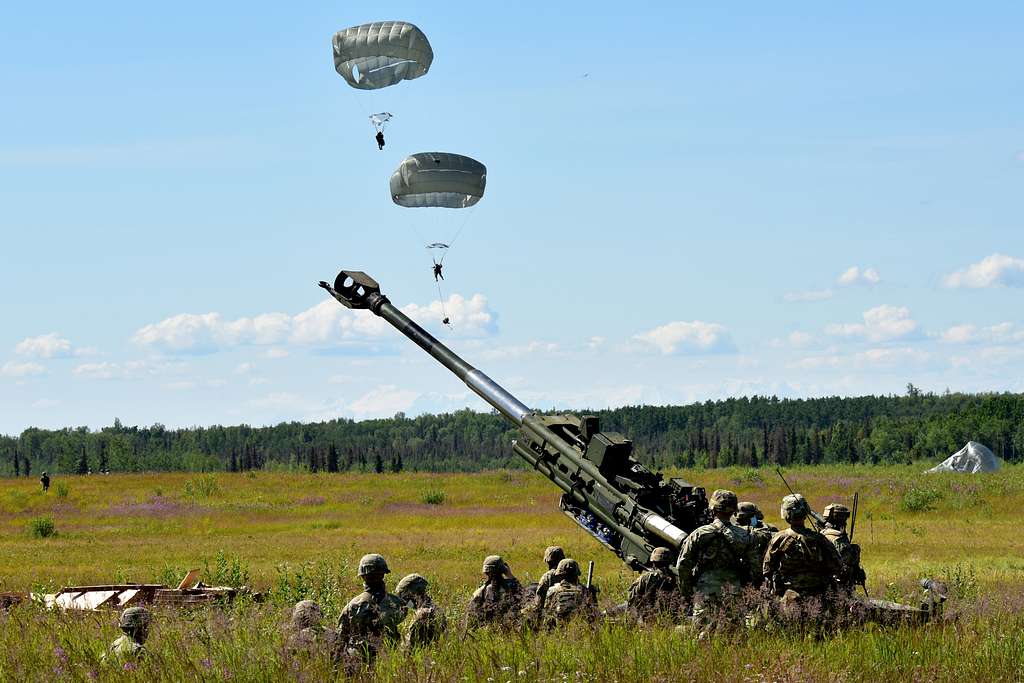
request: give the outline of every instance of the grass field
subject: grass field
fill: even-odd
[[[633,576],[557,510],[556,488],[534,472],[515,471],[478,474],[313,475],[280,473],[119,475],[57,478],[45,496],[34,480],[0,481],[0,590],[23,590],[115,581],[174,581],[192,567],[206,568],[206,582],[244,581],[267,594],[266,602],[191,614],[160,613],[150,641],[152,656],[135,672],[111,671],[98,665],[99,652],[118,634],[112,614],[51,614],[28,605],[0,615],[0,680],[88,680],[96,675],[163,680],[271,680],[283,678],[322,680],[331,676],[326,657],[292,659],[280,650],[288,608],[297,598],[314,597],[332,617],[359,588],[354,568],[364,552],[380,552],[388,558],[394,581],[413,570],[429,577],[438,600],[455,619],[476,582],[484,555],[501,553],[522,581],[535,580],[544,569],[540,556],[547,544],[559,544],[580,561],[594,560],[603,603],[619,602]],[[1024,680],[1024,514],[1024,467],[1011,467],[993,475],[922,475],[923,466],[869,467],[838,466],[788,470],[787,478],[819,510],[832,501],[849,502],[855,490],[862,494],[857,531],[873,597],[911,598],[917,578],[927,575],[948,580],[953,590],[948,621],[921,628],[861,628],[822,640],[806,634],[752,631],[700,643],[665,626],[642,630],[620,625],[578,624],[554,635],[451,632],[441,644],[415,656],[388,653],[380,662],[375,676],[389,680],[978,680]],[[785,488],[771,470],[724,470],[681,473],[706,488],[726,487],[759,504],[774,524]],[[53,521],[54,535],[40,539],[31,530],[47,518]]]

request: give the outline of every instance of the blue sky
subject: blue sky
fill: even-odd
[[[807,396],[902,392],[908,381],[929,390],[1024,390],[1024,191],[1024,78],[1020,69],[1024,8],[1017,3],[867,3],[833,8],[810,3],[740,9],[703,3],[637,3],[597,8],[593,3],[179,3],[173,6],[61,3],[5,5],[0,11],[0,289],[0,432],[63,425],[265,423],[484,407],[459,382],[381,323],[328,302],[314,283],[346,267],[371,272],[391,299],[532,406],[574,408],[691,401],[754,393]],[[398,208],[388,198],[387,177],[407,153],[438,150],[467,154],[488,166],[488,188],[446,261],[445,306],[455,330],[444,330],[424,241],[451,239],[464,213]],[[412,21],[428,35],[436,56],[428,75],[376,93],[353,90],[334,72],[329,39],[340,28],[383,18]],[[385,151],[377,151],[367,115],[384,109],[395,114]]]

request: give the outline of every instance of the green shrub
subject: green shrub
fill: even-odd
[[[184,487],[184,496],[194,500],[198,498],[207,499],[218,495],[220,491],[216,476],[208,474],[199,476],[195,479],[186,480]]]
[[[929,511],[935,509],[935,503],[942,498],[942,494],[938,490],[931,488],[921,487],[913,485],[904,492],[900,502],[901,509],[905,512],[918,512]]]
[[[426,504],[433,505],[439,505],[443,504],[446,498],[445,492],[441,490],[431,490],[424,493],[421,498],[421,501]]]
[[[55,535],[56,531],[54,520],[49,517],[42,517],[33,519],[29,523],[29,529],[32,536],[36,538],[46,538]]]
[[[240,587],[249,583],[250,574],[247,566],[243,564],[238,556],[229,556],[222,550],[216,554],[212,566],[209,559],[204,560],[204,568],[202,576],[202,580],[209,585],[222,586]]]
[[[64,482],[57,482],[55,486],[55,493],[58,498],[67,498],[69,491],[68,485]]]

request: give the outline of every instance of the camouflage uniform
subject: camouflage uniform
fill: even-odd
[[[132,607],[123,611],[119,619],[119,626],[124,634],[116,639],[101,656],[101,661],[106,662],[114,661],[121,662],[138,659],[144,656],[147,651],[144,644],[148,636],[148,632],[151,621],[151,613],[143,607]]]
[[[734,520],[735,524],[750,534],[756,546],[757,558],[755,573],[760,573],[763,562],[764,555],[772,538],[778,531],[776,527],[762,524],[763,515],[755,503],[749,502],[740,502]]]
[[[562,559],[555,570],[559,582],[552,586],[548,592],[543,609],[543,620],[546,625],[551,627],[569,620],[577,613],[592,606],[590,595],[585,587],[579,584],[580,567],[574,559]]]
[[[838,552],[833,544],[821,534],[805,527],[804,522],[809,511],[806,501],[799,493],[783,498],[782,515],[792,527],[776,534],[769,545],[763,564],[763,573],[775,595],[782,597],[784,607],[806,597],[826,597],[828,592],[837,586],[837,577],[843,573],[843,564]]]
[[[536,609],[543,609],[546,595],[551,586],[558,582],[556,576],[558,563],[565,558],[564,550],[559,546],[551,546],[546,549],[544,556],[544,561],[549,568],[542,576],[539,581],[536,594]]]
[[[466,619],[467,628],[492,623],[508,624],[519,615],[522,599],[522,588],[518,580],[508,571],[508,567],[500,556],[495,555],[485,558],[482,571],[486,578],[484,583],[474,592],[467,606]]]
[[[631,585],[628,590],[626,606],[644,620],[651,620],[664,613],[676,611],[680,604],[678,583],[675,575],[669,571],[670,552],[667,548],[659,547],[652,552],[650,560],[654,568],[643,572]]]
[[[286,648],[294,653],[313,650],[318,644],[323,643],[329,649],[333,648],[335,637],[334,631],[324,629],[322,622],[322,612],[318,604],[310,600],[304,600],[299,602],[294,606],[289,627],[290,632],[286,641]]]
[[[844,570],[840,577],[843,587],[851,594],[856,586],[865,583],[866,575],[861,565],[861,550],[859,544],[853,544],[846,532],[846,522],[850,514],[849,508],[841,504],[829,504],[824,510],[823,515],[826,520],[826,526],[821,532],[835,547],[838,552],[843,563]]]
[[[444,614],[433,602],[426,591],[429,585],[426,579],[418,574],[410,574],[402,579],[396,587],[396,592],[399,598],[412,606],[415,611],[403,638],[403,647],[406,651],[422,647],[437,639],[446,628],[446,620]]]
[[[360,560],[359,575],[364,581],[364,591],[351,600],[343,609],[339,617],[337,635],[349,655],[360,654],[366,662],[373,661],[381,644],[399,640],[398,624],[405,618],[407,608],[400,598],[387,592],[383,578],[390,571],[383,557],[376,554],[368,554]]]

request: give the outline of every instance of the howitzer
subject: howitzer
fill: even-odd
[[[341,271],[332,285],[322,281],[318,283],[346,308],[367,310],[381,317],[442,364],[519,430],[518,438],[511,443],[514,452],[563,490],[559,508],[582,528],[636,571],[648,565],[651,552],[660,545],[678,549],[689,532],[710,520],[705,490],[675,478],[666,480],[661,473],[651,471],[632,456],[632,442],[617,432],[602,432],[596,416],[546,415],[532,410],[482,372],[473,367],[390,303],[374,279],[360,271]]]

